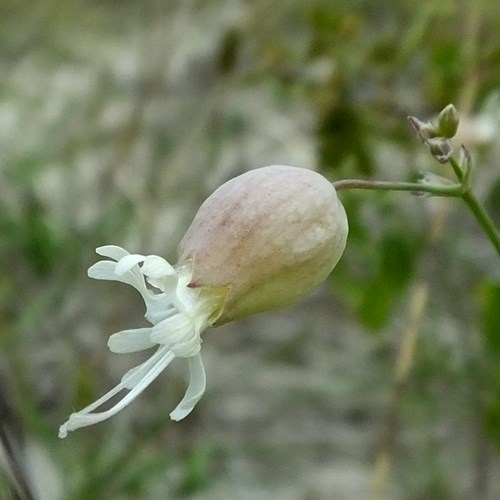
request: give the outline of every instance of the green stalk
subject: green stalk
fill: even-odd
[[[404,182],[393,182],[350,179],[333,182],[336,191],[350,189],[380,190],[391,191],[404,191],[416,193],[428,193],[436,196],[447,197],[453,197],[463,199],[490,240],[499,256],[500,256],[500,235],[489,215],[472,192],[465,185],[459,184],[442,185],[434,184],[424,184]],[[451,162],[457,176],[461,181],[468,180],[464,173],[456,161]]]
[[[460,197],[462,189],[460,184],[441,185],[435,184],[425,184],[405,182],[397,182],[379,181],[365,180],[350,179],[332,182],[337,191],[341,190],[350,189],[380,190],[399,191],[407,191],[419,194],[422,193],[427,193],[439,196],[450,197]]]
[[[450,157],[449,162],[453,169],[455,174],[460,181],[463,181],[464,175],[462,168],[458,163],[453,157]]]
[[[461,196],[461,197],[469,207],[475,217],[494,246],[499,256],[500,256],[500,236],[491,218],[477,199],[470,191],[466,191]]]

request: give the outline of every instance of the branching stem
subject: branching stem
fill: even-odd
[[[397,182],[379,181],[365,180],[350,179],[333,182],[333,185],[337,191],[348,189],[356,189],[375,190],[404,191],[411,192],[415,194],[420,194],[429,193],[437,196],[454,197],[459,197],[462,189],[461,184],[451,184],[447,185],[435,184],[429,184],[405,182]]]
[[[461,197],[468,206],[475,217],[494,246],[499,256],[500,256],[500,235],[491,218],[483,207],[471,191],[465,191]]]
[[[450,184],[418,183],[404,182],[395,182],[364,180],[350,179],[333,182],[333,185],[337,191],[351,189],[377,190],[394,191],[402,191],[411,192],[415,194],[430,194],[434,196],[458,198],[464,200],[478,222],[500,256],[500,235],[491,218],[476,197],[471,191],[469,186],[470,176],[470,165],[467,166],[465,172],[455,159],[451,159],[450,163],[460,183]]]

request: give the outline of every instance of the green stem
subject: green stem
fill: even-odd
[[[339,190],[352,189],[403,191],[418,193],[427,193],[443,197],[456,197],[464,200],[481,226],[500,256],[500,235],[495,226],[492,220],[478,200],[471,191],[461,184],[440,185],[436,184],[424,184],[404,182],[393,182],[350,179],[333,182],[333,185],[338,192]],[[451,162],[457,176],[462,181],[466,178],[460,166],[455,162]]]
[[[460,197],[462,189],[460,184],[441,185],[435,184],[425,184],[405,182],[393,182],[349,179],[333,182],[333,185],[337,191],[341,190],[350,189],[380,190],[401,191],[407,191],[420,194],[421,193],[430,193],[438,196],[451,197]]]
[[[500,236],[492,220],[478,200],[470,191],[465,191],[461,197],[469,207],[476,219],[480,224],[494,246],[499,256],[500,256]]]
[[[460,181],[463,181],[464,175],[464,173],[461,167],[456,160],[452,157],[450,157],[449,162],[451,165],[453,169],[455,174]]]

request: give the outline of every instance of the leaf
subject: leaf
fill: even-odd
[[[485,342],[485,345],[488,353],[495,355],[500,355],[500,284],[487,283],[482,290],[482,330]]]
[[[377,272],[367,287],[358,311],[361,322],[367,327],[374,330],[379,330],[385,326],[401,296],[408,284],[413,274],[415,257],[416,253],[407,239],[397,234],[389,234],[382,241]]]
[[[484,422],[485,428],[488,434],[500,449],[500,339],[500,284],[496,283],[486,283],[481,290],[482,307],[481,314],[481,326],[486,354],[485,359],[485,378],[488,382],[486,395],[487,403],[484,416]]]
[[[500,180],[496,180],[498,181],[494,182],[489,193],[487,201],[487,207],[491,215],[495,222],[500,223]]]

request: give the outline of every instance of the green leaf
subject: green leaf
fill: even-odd
[[[482,290],[482,329],[487,351],[491,354],[500,355],[500,284],[487,283]]]
[[[414,262],[416,253],[409,241],[400,235],[394,234],[389,234],[382,240],[377,272],[369,283],[359,307],[359,317],[364,326],[374,330],[378,330],[384,327],[389,319],[402,294],[406,288],[413,274]]]
[[[485,409],[484,420],[485,429],[496,445],[500,448],[500,338],[500,284],[496,283],[486,283],[481,290],[482,307],[481,314],[481,324],[485,350],[485,368],[486,370],[485,377],[488,382],[486,397],[488,402]]]
[[[496,180],[498,181],[494,182],[490,190],[487,200],[487,208],[494,221],[498,224],[500,224],[500,180]]]

